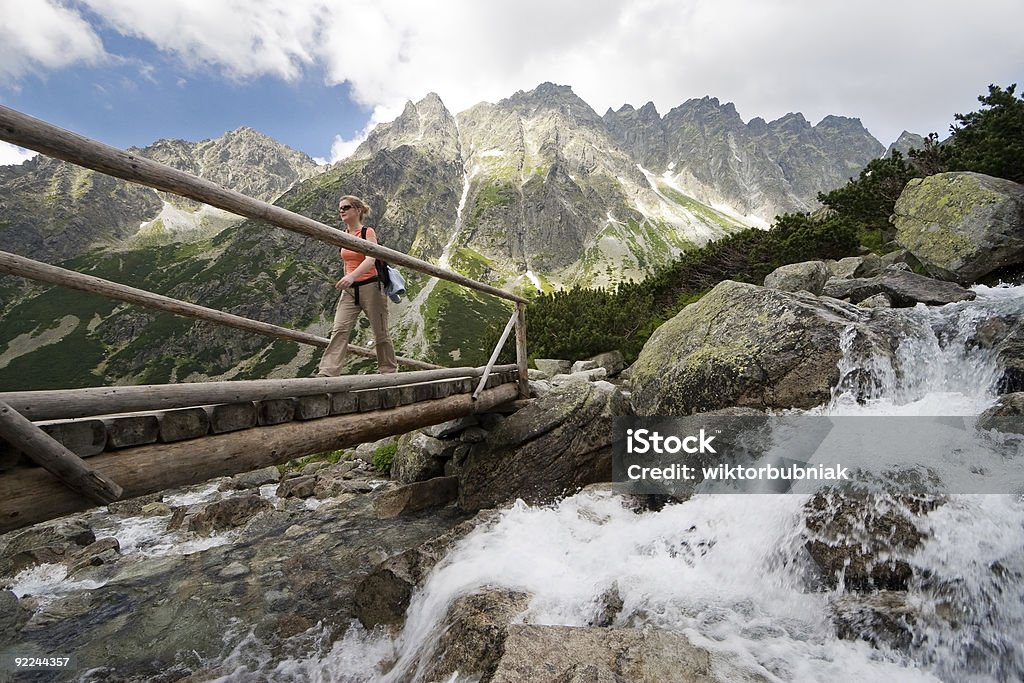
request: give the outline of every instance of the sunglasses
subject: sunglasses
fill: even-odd
[[[341,205],[338,207],[340,212],[342,212],[355,208],[354,206],[349,204],[344,204],[346,205]]]

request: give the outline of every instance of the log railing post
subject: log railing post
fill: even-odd
[[[490,358],[482,373],[481,378],[476,389],[472,395],[475,400],[484,389],[487,381],[501,351],[517,319],[517,312],[513,311],[512,315],[506,325],[502,334],[493,350]]]
[[[528,376],[528,366],[526,324],[526,305],[522,303],[516,303],[516,320],[515,324],[516,336],[516,361],[518,373],[518,377],[519,399],[528,399],[530,394]]]
[[[121,498],[123,488],[107,477],[90,468],[84,461],[4,402],[0,401],[0,436],[13,446],[17,448],[75,492],[99,504],[105,504]]]

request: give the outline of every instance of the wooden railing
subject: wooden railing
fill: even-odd
[[[528,397],[525,305],[526,299],[395,250],[365,241],[325,224],[162,164],[84,137],[0,105],[0,140],[128,181],[185,197],[252,219],[393,263],[514,302],[516,308],[487,366],[469,374],[481,378],[469,401],[477,401],[486,386],[499,352],[512,328],[516,333],[516,392],[520,398]],[[249,401],[262,392],[275,396],[338,392],[369,380],[352,377],[320,379],[214,383],[76,390],[64,392],[13,392],[0,395],[0,434],[76,492],[93,501],[110,501],[123,495],[122,487],[89,466],[30,421],[123,411],[166,408],[187,403],[193,405],[218,401]],[[266,335],[321,347],[329,342],[326,338],[231,314],[46,264],[15,254],[0,251],[0,272],[85,291],[122,301]],[[417,424],[467,410],[453,396],[449,403],[456,407],[421,415],[411,422]],[[420,381],[465,375],[466,369],[432,369]],[[403,373],[397,377],[377,377],[375,387],[409,382],[418,373]],[[421,368],[439,368],[432,364],[400,357],[400,363]],[[510,397],[501,388],[491,390],[487,404]],[[367,356],[375,355],[368,349],[350,346],[352,352]],[[268,455],[269,462],[283,457],[279,451]],[[140,487],[134,485],[132,492],[137,496]],[[296,448],[286,449],[293,456]],[[372,433],[381,433],[380,425]]]

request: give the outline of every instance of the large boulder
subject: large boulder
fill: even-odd
[[[968,284],[999,268],[1024,262],[1024,186],[1007,180],[970,172],[955,172],[938,174],[909,182],[895,205],[893,220],[897,229],[896,241],[911,252],[933,277]]]
[[[875,332],[870,312],[844,302],[818,298],[806,293],[790,293],[727,280],[658,328],[648,341],[632,368],[633,406],[639,415],[686,415],[734,406],[762,409],[809,408],[827,402],[839,380],[840,338],[846,328],[855,327],[854,342],[881,354],[893,354],[888,338]]]
[[[544,503],[598,481],[611,481],[612,417],[630,414],[628,402],[617,388],[606,382],[576,382],[558,388],[508,417],[491,432],[486,441],[475,444],[468,455],[460,476],[459,504],[464,510],[475,511],[521,498],[530,503]]]
[[[913,568],[908,560],[925,539],[925,534],[918,528],[917,520],[940,505],[942,501],[933,496],[888,490],[864,491],[838,491],[830,489],[818,493],[805,504],[806,546],[809,554],[821,570],[823,581],[832,589],[841,582],[846,591],[906,590],[913,575]]]
[[[530,595],[522,592],[486,587],[479,591],[459,597],[449,606],[439,640],[426,665],[426,672],[422,679],[428,681],[443,681],[452,680],[457,671],[461,678],[468,675],[479,675],[482,681],[490,680],[504,651],[504,644],[512,621],[528,607]],[[533,678],[520,678],[522,682]]]
[[[496,510],[481,511],[473,518],[456,525],[447,532],[418,546],[387,558],[373,569],[357,586],[354,600],[357,617],[366,629],[371,630],[379,626],[400,627],[405,623],[406,613],[414,591],[421,587],[426,577],[436,564],[447,555],[454,545],[479,526],[493,521],[497,516]]]
[[[657,629],[601,628],[515,624],[508,627],[502,655],[491,681],[497,683],[528,681],[535,683],[630,682],[683,681],[697,683],[722,682],[735,679],[717,672],[710,652],[691,643],[687,634]],[[756,673],[748,673],[744,679],[752,683],[768,679]]]

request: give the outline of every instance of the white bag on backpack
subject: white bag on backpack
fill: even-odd
[[[387,265],[388,277],[388,281],[384,289],[385,294],[395,303],[401,303],[401,296],[406,292],[404,279],[399,270],[389,264]]]

